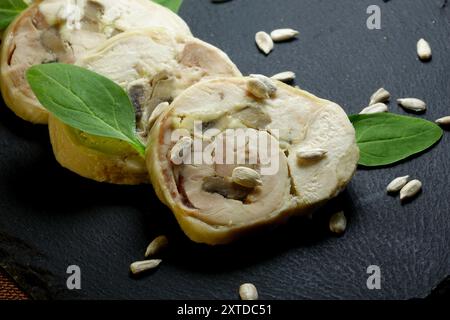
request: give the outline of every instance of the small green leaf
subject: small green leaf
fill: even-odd
[[[356,130],[357,143],[360,149],[361,155],[359,164],[368,167],[388,165],[395,163],[427,149],[439,141],[443,134],[443,130],[435,124],[429,121],[418,118],[397,115],[389,113],[384,113],[380,114],[360,115],[349,116]]]
[[[155,2],[170,9],[171,10],[177,14],[182,4],[183,0],[152,0]]]
[[[63,122],[70,126],[90,134],[94,135],[122,140],[127,142],[135,148],[140,154],[144,154],[145,148],[135,135],[135,114],[133,106],[126,92],[118,85],[105,77],[77,66],[56,63],[33,66],[27,71],[27,79],[33,91],[42,105],[50,112]]]
[[[28,7],[27,6],[27,5],[24,1],[20,0],[1,0],[0,3],[0,30],[3,30],[7,28],[9,24],[13,21],[15,17]]]

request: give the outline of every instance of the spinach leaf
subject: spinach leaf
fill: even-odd
[[[118,85],[105,77],[77,66],[56,63],[33,66],[27,71],[27,79],[33,91],[42,105],[50,112],[63,122],[70,126],[90,134],[105,137],[119,139],[127,142],[135,148],[142,156],[145,152],[145,148],[135,134],[135,115],[133,106],[126,92]]]
[[[443,134],[443,130],[435,124],[429,121],[418,118],[398,115],[386,113],[381,114],[359,115],[349,116],[356,130],[357,143],[360,149],[361,155],[359,164],[370,167],[387,165],[395,163],[427,149],[439,141]]]
[[[27,4],[22,0],[2,0],[0,3],[0,30],[5,30],[8,26],[20,12],[27,8]]]
[[[152,0],[155,2],[170,9],[171,10],[176,13],[178,13],[179,10],[183,1],[184,0]]]

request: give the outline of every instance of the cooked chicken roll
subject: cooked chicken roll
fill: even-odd
[[[156,122],[151,132],[146,158],[151,180],[159,198],[172,210],[184,232],[193,241],[212,245],[229,243],[248,231],[283,221],[293,215],[309,214],[320,205],[339,194],[347,185],[355,172],[359,158],[354,129],[345,112],[335,103],[318,98],[306,92],[261,76],[249,78],[217,79],[196,84],[177,97],[170,107]]]
[[[233,77],[242,75],[226,54],[215,47],[193,37],[175,36],[159,28],[127,32],[116,36],[94,51],[79,60],[77,64],[107,77],[119,84],[128,92],[136,112],[137,133],[145,145],[148,133],[158,115],[162,113],[172,100],[188,87],[202,80],[217,77]],[[144,159],[124,143],[104,138],[95,137],[71,128],[52,116],[49,120],[49,130],[55,156],[61,165],[84,177],[99,181],[120,184],[136,184],[149,182],[148,173]]]
[[[46,124],[48,120],[48,113],[40,104],[31,90],[25,78],[25,72],[33,65],[52,62],[73,63],[88,51],[103,43],[109,38],[124,31],[148,27],[163,27],[172,32],[187,36],[191,35],[189,28],[181,18],[166,8],[148,0],[46,0],[35,2],[14,21],[3,35],[3,41],[1,53],[1,89],[5,102],[19,117],[34,123]]]

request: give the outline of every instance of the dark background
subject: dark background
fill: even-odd
[[[294,219],[286,226],[247,239],[232,246],[211,248],[191,243],[179,230],[169,210],[159,203],[150,186],[129,187],[100,184],[83,179],[61,168],[53,158],[46,127],[31,125],[18,119],[3,105],[0,109],[0,263],[34,298],[155,299],[236,299],[239,284],[251,281],[258,287],[261,299],[401,299],[425,297],[450,274],[449,135],[447,131],[440,143],[426,153],[395,166],[373,170],[360,169],[346,191],[317,214],[313,220]],[[400,97],[417,97],[426,100],[430,109],[421,117],[431,120],[450,114],[450,9],[445,0],[314,0],[235,0],[219,5],[206,0],[185,0],[180,15],[187,21],[195,35],[221,48],[228,53],[244,74],[259,73],[270,75],[287,70],[296,71],[298,78],[295,84],[321,97],[336,101],[350,114],[358,112],[367,105],[370,95],[381,86],[392,92],[391,112],[405,114],[393,100]],[[168,234],[172,243],[159,270],[138,279],[129,277],[129,263],[141,259],[148,243],[160,233]],[[423,181],[425,190],[416,200],[400,206],[399,199],[385,195],[385,187],[393,178],[407,173]],[[254,43],[254,34],[261,30],[270,31],[281,26],[300,30],[298,40],[277,45],[268,58],[259,53]],[[330,234],[327,225],[329,215],[343,208],[349,218],[348,231],[340,239]],[[66,290],[66,268],[74,263],[82,269],[82,291]],[[378,4],[382,12],[382,29],[371,31],[366,28],[367,6]],[[425,37],[433,47],[433,60],[427,64],[419,62],[416,55],[416,41]],[[366,286],[368,265],[380,265],[382,274],[382,289],[370,291]]]

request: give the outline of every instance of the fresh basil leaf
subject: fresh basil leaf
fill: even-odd
[[[443,130],[435,124],[429,121],[418,118],[398,115],[386,113],[381,114],[359,115],[349,116],[356,130],[357,143],[360,149],[361,155],[359,164],[370,167],[387,165],[395,163],[427,149],[439,141],[443,134]]]
[[[63,122],[70,126],[90,134],[105,137],[119,139],[127,142],[135,148],[142,156],[146,149],[136,136],[135,131],[136,122],[134,109],[126,92],[118,85],[105,77],[77,66],[55,63],[32,66],[27,73],[27,79],[33,91],[42,105],[50,112]]]
[[[183,0],[152,0],[155,2],[170,9],[171,10],[177,14],[182,4]]]
[[[20,0],[1,0],[0,3],[0,30],[3,30],[7,28],[9,24],[13,21],[15,17],[28,7],[27,6],[27,5],[24,1]]]

